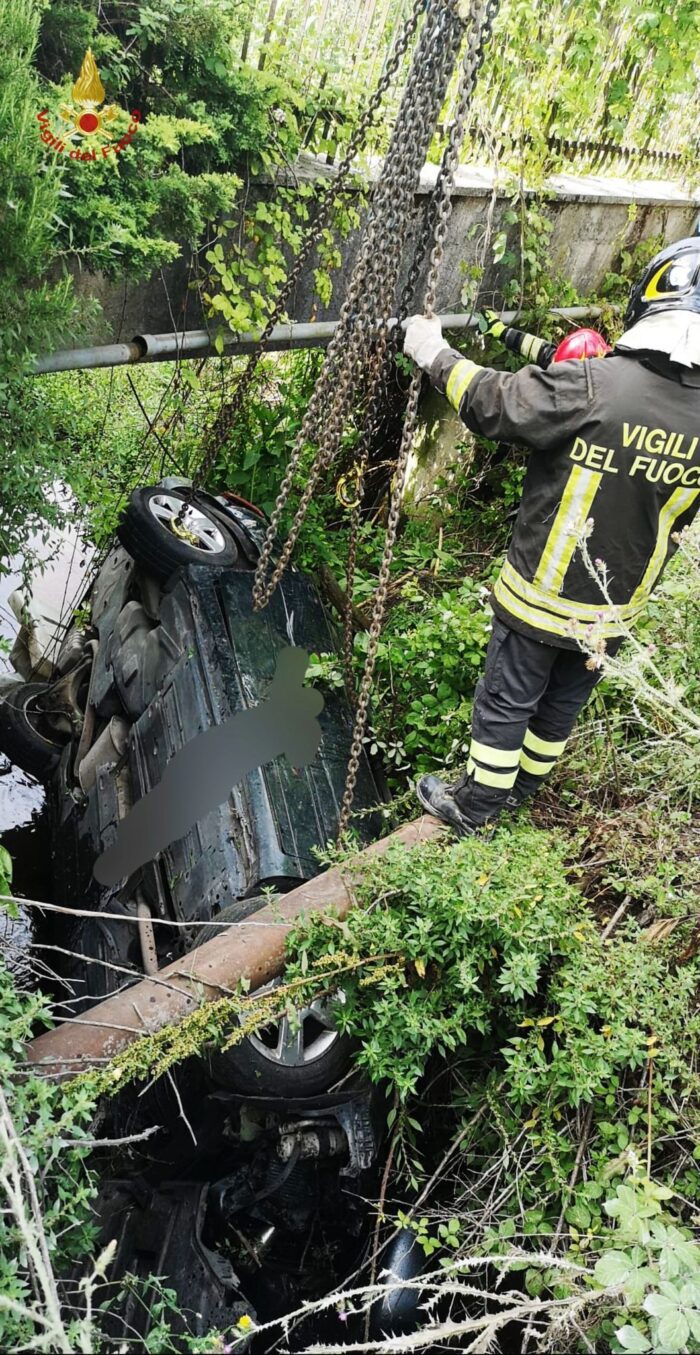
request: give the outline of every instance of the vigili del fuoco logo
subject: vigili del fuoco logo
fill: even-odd
[[[41,130],[41,139],[49,148],[59,153],[67,153],[70,159],[83,162],[93,162],[121,152],[129,145],[137,131],[141,118],[140,110],[131,110],[128,131],[117,141],[112,125],[121,111],[117,105],[109,104],[104,106],[105,92],[92,51],[89,47],[84,57],[79,76],[72,88],[72,102],[60,105],[59,115],[66,128],[55,131],[49,111],[45,110],[37,115]]]

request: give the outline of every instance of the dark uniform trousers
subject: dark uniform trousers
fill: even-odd
[[[578,715],[602,676],[600,669],[588,669],[586,653],[557,647],[531,639],[495,618],[483,675],[476,688],[468,769],[454,787],[454,796],[462,812],[475,824],[484,824],[508,804],[519,803],[536,791],[562,754]],[[621,639],[610,639],[607,644],[607,653],[613,655],[620,649]]]

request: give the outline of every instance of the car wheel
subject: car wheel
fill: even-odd
[[[24,771],[40,780],[46,779],[57,766],[64,743],[51,737],[46,730],[44,716],[39,704],[48,689],[44,683],[18,683],[4,689],[0,698],[0,750],[16,765]]]
[[[196,502],[188,503],[184,493],[155,486],[134,490],[116,531],[120,541],[138,565],[163,582],[179,567],[190,565],[206,565],[224,569],[232,567],[238,558],[237,545],[220,520],[206,507]]]
[[[327,1091],[348,1072],[355,1042],[338,1031],[334,1013],[343,998],[339,996],[317,1000],[296,1012],[293,1019],[288,1015],[263,1027],[226,1051],[210,1050],[208,1054],[209,1071],[216,1082],[227,1089],[263,1096],[273,1096],[288,1099],[318,1095]],[[224,908],[215,920],[220,923],[240,921],[240,904],[232,904]],[[220,930],[215,923],[203,929],[197,944],[210,939]],[[259,991],[263,995],[279,984],[278,980]],[[261,897],[260,904],[268,901]]]
[[[109,916],[77,917],[68,921],[62,929],[61,940],[67,954],[56,956],[56,966],[60,976],[70,984],[73,995],[72,1014],[86,1010],[127,986],[129,982],[137,983],[143,976],[140,947],[133,912],[117,899],[112,897],[107,904],[99,905],[95,912],[99,914],[103,911]],[[125,917],[123,922],[117,921],[117,914]],[[123,971],[131,971],[132,979]]]

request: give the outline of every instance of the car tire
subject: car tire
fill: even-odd
[[[30,775],[41,781],[50,776],[57,766],[64,744],[47,736],[41,729],[40,712],[35,711],[37,700],[48,690],[45,684],[19,682],[4,689],[0,698],[0,750],[17,766]]]
[[[134,913],[116,898],[111,898],[108,903],[100,903],[94,911],[98,914],[105,912],[108,916],[77,917],[68,921],[62,929],[61,941],[68,954],[57,956],[56,964],[60,977],[71,985],[73,995],[71,1012],[75,1015],[87,1010],[133,983],[138,983],[143,977],[138,931],[134,923]],[[123,916],[124,922],[116,920],[118,914]],[[132,977],[123,971],[130,971]]]
[[[190,540],[181,539],[173,529],[186,498],[185,492],[176,489],[166,490],[158,485],[134,490],[119,522],[117,533],[121,543],[138,565],[161,582],[165,582],[176,569],[192,565],[226,569],[234,566],[238,558],[238,548],[233,537],[226,529],[219,515],[214,515],[208,507],[196,501],[187,507],[183,516],[183,529],[189,532]]]
[[[325,1093],[349,1071],[356,1042],[338,1031],[330,1031],[328,1017],[321,1006],[303,1012],[302,1045],[305,1053],[298,1061],[282,1062],[273,1049],[277,1043],[270,1027],[244,1039],[227,1050],[209,1049],[206,1057],[210,1075],[218,1085],[228,1090],[284,1099],[304,1098]],[[241,921],[241,903],[234,903],[226,906],[212,924],[203,929],[196,945],[201,945],[221,932],[221,924]],[[246,917],[251,915],[249,899],[245,903]],[[275,1031],[280,1032],[281,1023],[275,1023]],[[259,901],[262,906],[268,901],[261,896]],[[288,1019],[284,1018],[288,1031]]]

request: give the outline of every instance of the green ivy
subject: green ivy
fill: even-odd
[[[17,1063],[22,1059],[25,1044],[42,1024],[50,1024],[48,1002],[42,995],[20,992],[3,963],[0,967],[0,1076],[7,1105],[33,1180],[51,1265],[55,1273],[90,1254],[97,1236],[91,1207],[96,1191],[94,1179],[87,1166],[88,1148],[78,1142],[88,1136],[89,1126],[95,1111],[95,1102],[87,1089],[74,1083],[65,1088],[33,1074],[18,1076]],[[4,1203],[0,1216],[0,1291],[4,1298],[25,1306],[32,1304],[33,1294],[24,1241],[15,1215]],[[3,1349],[35,1348],[36,1325],[20,1313],[0,1304],[0,1339]]]
[[[0,291],[0,411],[0,481],[2,488],[0,507],[0,571],[7,566],[8,557],[20,550],[30,533],[59,518],[57,507],[46,499],[46,491],[60,471],[61,460],[54,446],[52,425],[41,389],[26,378],[37,349],[57,346],[77,328],[70,282],[54,269],[60,183],[54,172],[44,170],[42,144],[37,134],[36,113],[40,103],[39,85],[32,65],[41,8],[37,0],[0,0],[0,176],[3,187],[0,208],[0,242],[2,246],[3,282]]]
[[[590,1334],[611,1335],[611,1349],[640,1355],[644,1352],[665,1355],[700,1351],[700,1248],[688,1228],[678,1225],[677,1216],[668,1212],[674,1191],[639,1174],[617,1187],[614,1196],[604,1203],[604,1212],[614,1222],[614,1229],[604,1240],[609,1244],[595,1266],[594,1283],[602,1289],[613,1288],[620,1291],[621,1303],[615,1314]]]

